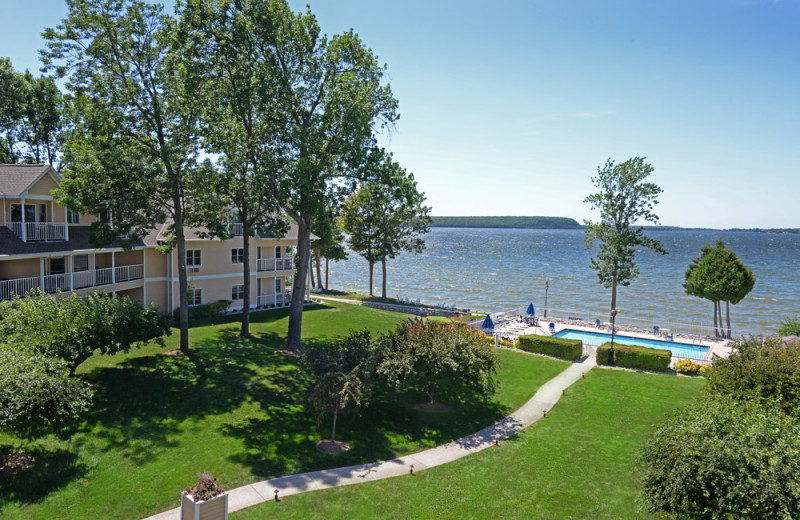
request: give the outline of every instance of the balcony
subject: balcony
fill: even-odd
[[[261,272],[281,270],[288,270],[293,269],[292,260],[291,258],[259,258],[257,261],[257,271]]]
[[[257,296],[257,305],[260,307],[276,306],[276,307],[289,305],[291,301],[291,291],[284,291],[273,294],[268,294]]]
[[[39,289],[46,293],[55,293],[101,286],[143,279],[144,275],[143,264],[135,264],[111,268],[97,269],[79,272],[46,275],[39,277],[32,277],[0,281],[0,300],[10,299],[16,295],[23,296],[27,293]]]
[[[21,222],[7,222],[9,228],[17,237],[26,242],[41,241],[62,241],[66,239],[66,224],[47,222],[43,223]]]

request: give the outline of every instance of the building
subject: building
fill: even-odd
[[[106,215],[78,215],[56,203],[50,193],[60,184],[61,177],[52,167],[45,165],[0,165],[0,301],[40,288],[47,293],[88,293],[98,290],[125,296],[144,303],[154,302],[162,311],[171,311],[179,306],[177,253],[160,254],[155,248],[163,241],[166,224],[156,226],[148,235],[128,249],[122,247],[94,248],[89,241],[89,225]],[[231,224],[232,239],[225,240],[201,238],[196,230],[186,229],[186,248],[190,306],[222,300],[232,300],[232,309],[243,308],[243,243],[241,225]],[[251,308],[288,306],[291,298],[291,283],[293,275],[293,252],[297,242],[297,228],[293,225],[285,237],[277,238],[260,235],[251,239]]]

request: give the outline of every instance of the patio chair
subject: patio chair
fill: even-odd
[[[659,326],[653,326],[653,334],[656,335],[660,335],[660,330]]]
[[[552,322],[550,322],[549,325],[549,330],[551,335],[555,334],[555,324]]]
[[[595,326],[598,330],[599,329],[602,327],[601,320],[597,319],[595,321]]]

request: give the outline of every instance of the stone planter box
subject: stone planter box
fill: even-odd
[[[181,520],[228,520],[228,492],[224,493],[206,501],[195,502],[191,494],[184,491],[181,496]]]

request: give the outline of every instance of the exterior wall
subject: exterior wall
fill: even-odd
[[[52,178],[49,174],[45,174],[40,180],[35,183],[28,189],[28,193],[34,195],[51,196],[51,190],[54,190],[58,188],[58,185]]]
[[[30,259],[8,260],[0,262],[0,280],[8,280],[20,278],[25,278],[39,276],[40,272],[40,260],[37,258],[32,258]]]
[[[165,312],[169,311],[169,306],[167,288],[169,284],[165,281],[159,281],[155,282],[146,282],[144,288],[145,297],[148,304],[152,302],[157,305],[159,309]]]

